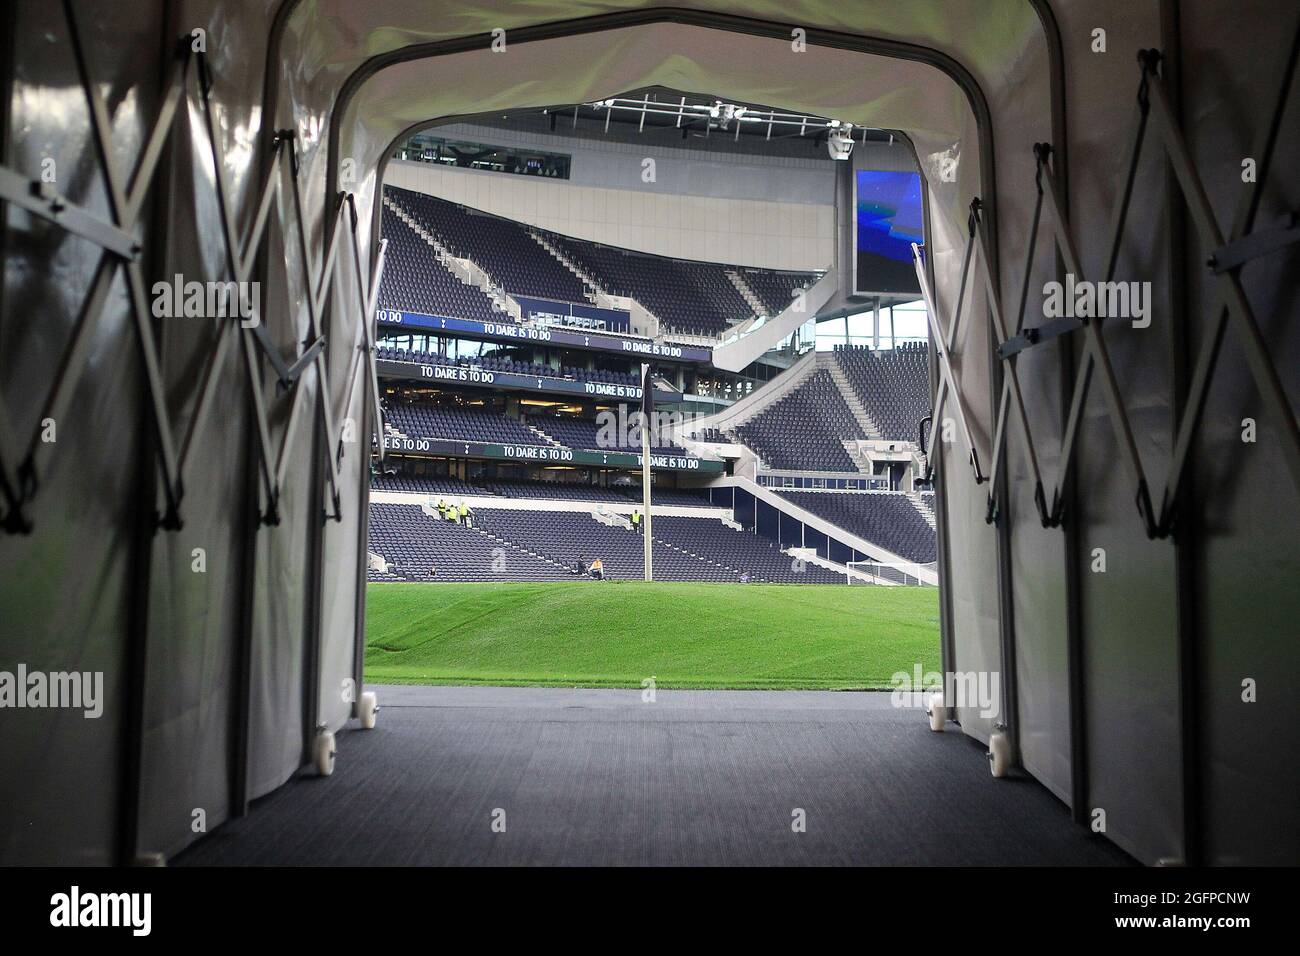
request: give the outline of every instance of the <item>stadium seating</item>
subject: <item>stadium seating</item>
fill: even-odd
[[[370,508],[369,550],[382,556],[389,562],[389,573],[403,580],[422,581],[476,581],[495,580],[540,581],[566,579],[567,572],[553,563],[512,545],[504,543],[480,530],[426,515],[417,505],[372,504]],[[369,573],[372,580],[382,579],[373,569]]]
[[[748,572],[751,581],[774,583],[843,583],[843,576],[821,566],[799,561],[783,553],[772,540],[749,531],[737,531],[716,520],[673,516],[659,516],[653,520],[652,535],[656,541],[693,555],[708,555],[738,573]],[[657,549],[655,556],[656,578],[659,574],[660,555],[664,549]]]
[[[610,428],[603,433],[594,420],[555,416],[531,416],[528,423],[546,434],[558,444],[576,448],[596,450],[613,450],[636,453],[641,451],[639,440],[631,443],[625,440],[630,437],[639,438],[639,433],[634,435],[630,429],[627,434],[621,434],[617,428]],[[681,447],[671,443],[666,445],[651,445],[651,454],[679,455],[685,453]],[[599,443],[606,438],[606,444]],[[613,444],[608,443],[609,438],[613,440]]]
[[[795,504],[843,529],[911,561],[928,563],[936,560],[936,532],[903,493],[873,492],[858,493],[779,491],[781,495]]]
[[[640,485],[628,484],[603,487],[575,481],[482,478],[471,483],[457,478],[413,474],[400,470],[395,474],[372,475],[372,490],[412,493],[460,498],[469,496],[584,501],[625,505],[642,502],[642,491]],[[711,507],[707,491],[703,489],[676,489],[656,487],[652,492],[652,504],[659,506],[692,507]]]
[[[380,308],[439,315],[445,315],[490,322],[509,321],[509,316],[495,309],[492,300],[481,290],[462,282],[440,262],[434,250],[385,206],[382,212],[383,235],[388,241],[378,302]]]
[[[373,490],[463,497],[470,495],[496,495],[495,491],[454,478],[408,474],[400,471],[393,475],[373,475],[371,485]]]
[[[928,351],[924,343],[909,343],[890,350],[837,346],[834,351],[834,359],[852,386],[856,396],[885,439],[917,441],[920,421],[931,413],[928,372]]]
[[[569,302],[586,302],[586,287],[577,275],[553,257],[533,239],[526,228],[518,223],[468,209],[463,206],[421,193],[386,186],[387,194],[457,256],[470,259],[487,273],[494,282],[510,293]]]
[[[734,430],[740,440],[758,454],[769,468],[842,472],[857,472],[857,467],[843,446],[842,440],[868,438],[841,395],[838,387],[827,370],[819,368],[795,389]]]
[[[390,562],[389,574],[405,580],[557,580],[572,576],[575,563],[600,558],[610,579],[643,579],[643,538],[635,531],[599,523],[587,512],[481,508],[475,512],[473,529],[431,517],[414,505],[371,505],[369,549]],[[653,527],[656,580],[735,582],[746,572],[754,583],[843,583],[843,578],[833,571],[792,559],[767,538],[730,528],[717,519],[659,515]],[[373,580],[381,579],[381,572],[370,572]]]
[[[742,278],[763,303],[768,316],[777,316],[794,302],[795,290],[800,289],[808,290],[817,280],[818,276],[812,273],[802,272],[777,272],[773,271],[744,269],[740,273]]]
[[[422,364],[435,364],[483,369],[488,371],[565,379],[574,381],[636,386],[641,383],[638,373],[571,367],[559,367],[514,361],[509,358],[490,356],[454,359],[420,350],[406,349],[388,345],[377,346],[376,357],[381,360]]]
[[[631,296],[652,312],[667,329],[686,334],[716,336],[735,323],[752,317],[752,310],[726,274],[726,267],[720,264],[687,261],[638,253],[552,234],[551,239],[577,264],[595,278],[607,293]]]
[[[754,311],[727,275],[728,270],[739,270],[769,315],[776,315],[790,304],[794,288],[808,286],[818,278],[813,273],[760,270],[639,253],[536,229],[608,293],[633,297],[660,319],[662,333],[716,336],[732,325],[752,317]],[[526,226],[425,194],[390,186],[384,194],[456,256],[472,260],[508,293],[583,304],[589,300],[587,284],[536,241]],[[385,307],[482,319],[486,307],[489,321],[510,322],[509,316],[491,309],[491,300],[479,290],[461,283],[438,262],[430,246],[385,206],[383,223],[384,235],[390,239],[389,255],[401,260],[391,281],[386,271],[380,297]],[[436,264],[439,275],[432,279],[423,278],[427,260]]]
[[[470,405],[440,405],[389,399],[385,419],[403,434],[412,437],[494,443],[545,445],[546,440],[519,422],[500,413]]]

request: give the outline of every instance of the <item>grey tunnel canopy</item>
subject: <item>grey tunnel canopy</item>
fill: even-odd
[[[361,672],[369,440],[343,438],[370,435],[378,396],[370,353],[377,262],[375,195],[392,143],[407,130],[444,118],[584,102],[654,85],[837,117],[906,136],[925,179],[929,218],[921,272],[932,308],[932,375],[954,434],[934,428],[945,669],[1002,674],[1002,714],[955,706],[962,731],[982,741],[1004,724],[1021,765],[1085,821],[1104,809],[1107,836],[1142,861],[1287,862],[1300,840],[1297,788],[1297,659],[1300,336],[1294,243],[1264,234],[1300,206],[1292,170],[1300,159],[1294,71],[1300,12],[1292,3],[1184,0],[1174,21],[1156,4],[1085,0],[693,2],[666,9],[630,2],[510,3],[411,0],[67,4],[17,2],[4,14],[16,43],[4,106],[5,274],[0,329],[0,665],[104,673],[105,713],[5,712],[0,753],[0,862],[111,861],[177,851],[197,838],[195,809],[210,829],[283,783],[308,759],[315,731],[348,721]],[[178,275],[208,281],[259,280],[265,304],[255,324],[147,317],[152,282]],[[1076,280],[1143,282],[1147,316],[1062,325],[1040,335],[1044,288],[1069,272]],[[58,171],[56,185],[32,192],[48,159]],[[1243,681],[1257,682],[1258,702],[1243,703]]]

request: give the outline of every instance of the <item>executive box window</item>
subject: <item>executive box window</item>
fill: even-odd
[[[569,180],[571,160],[570,155],[463,141],[456,141],[417,133],[395,151],[394,158],[456,167]]]

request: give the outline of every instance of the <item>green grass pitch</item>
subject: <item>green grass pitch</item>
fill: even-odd
[[[660,688],[861,689],[888,687],[895,671],[939,670],[938,593],[936,589],[802,585],[760,585],[576,581],[551,583],[373,583],[368,586],[365,678],[371,682],[586,687],[639,687],[650,676]]]

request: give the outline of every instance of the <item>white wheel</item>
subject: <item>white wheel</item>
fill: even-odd
[[[376,692],[363,692],[360,698],[358,712],[361,728],[367,730],[375,728],[379,707],[377,700]]]
[[[328,731],[319,731],[315,739],[313,758],[315,766],[320,776],[328,776],[332,774],[334,768],[335,748],[335,738],[333,733]]]
[[[992,775],[996,778],[1005,777],[1011,766],[1011,748],[1009,739],[1004,733],[996,732],[990,735],[988,756]]]
[[[930,730],[937,732],[944,731],[946,720],[942,693],[935,693],[929,699],[927,706],[930,719]]]

